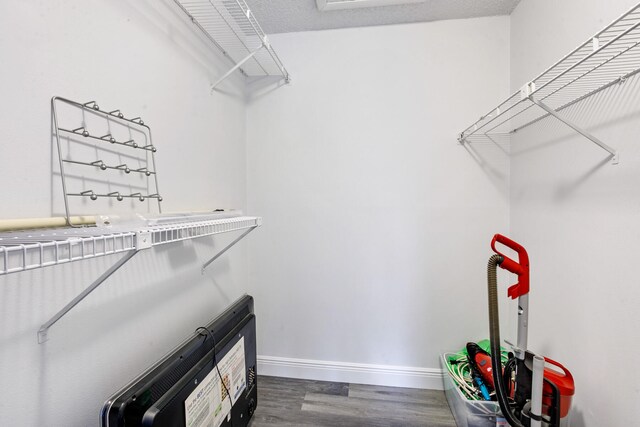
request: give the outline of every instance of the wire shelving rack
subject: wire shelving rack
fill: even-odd
[[[236,70],[240,69],[246,76],[282,76],[286,83],[290,83],[290,75],[270,43],[267,36],[264,32],[244,0],[173,0],[184,11],[199,30],[234,63],[233,67],[212,85],[212,90]]]
[[[23,271],[115,254],[125,254],[119,260],[50,319],[42,325],[38,332],[38,342],[42,343],[47,340],[49,328],[58,321],[135,255],[142,250],[160,245],[224,233],[239,231],[245,231],[229,244],[220,250],[202,266],[202,272],[214,261],[262,223],[261,217],[243,216],[238,212],[228,211],[219,213],[203,214],[185,214],[178,217],[160,217],[149,220],[142,226],[132,226],[124,223],[119,226],[100,226],[76,228],[59,228],[17,231],[0,234],[0,276]]]
[[[560,120],[610,153],[614,164],[618,162],[618,154],[616,150],[604,143],[579,126],[571,122],[562,115],[563,110],[605,89],[617,84],[623,84],[627,79],[640,71],[640,3],[536,77],[497,106],[493,108],[459,134],[458,141],[463,143],[473,136],[504,134],[510,135],[545,118],[552,116]]]
[[[179,221],[141,227],[135,231],[127,230],[127,226],[113,227],[92,227],[64,228],[29,230],[0,233],[0,275],[2,275],[103,256],[144,249],[154,246],[218,234],[254,228],[261,224],[261,218],[227,213],[223,215],[212,214],[205,220],[202,215],[185,216]]]
[[[261,217],[243,216],[239,211],[224,210],[202,213],[162,214],[160,206],[162,199],[158,191],[157,176],[154,155],[157,150],[151,141],[151,130],[140,117],[128,118],[119,110],[102,110],[95,101],[80,103],[59,97],[54,97],[51,102],[53,132],[55,136],[65,208],[64,227],[42,228],[38,220],[22,220],[19,230],[12,220],[8,232],[0,232],[0,276],[30,270],[115,254],[124,255],[42,326],[38,332],[38,343],[46,341],[49,328],[99,286],[140,251],[160,245],[224,233],[244,231],[202,265],[202,273],[214,261],[262,223]],[[91,172],[119,174],[126,178],[137,173],[152,181],[153,195],[140,192],[130,194],[110,189],[100,192],[85,187],[69,192],[68,174],[65,170],[65,165],[77,165]],[[127,216],[97,216],[71,217],[69,206],[69,196],[88,198],[93,201],[104,198],[121,202],[128,198],[137,198],[141,202],[148,200],[157,200],[159,214]],[[107,154],[98,147],[109,146],[108,152],[120,158],[123,152],[131,150],[143,153],[146,166],[130,163],[115,164],[102,158],[95,159],[95,153]],[[81,114],[82,120],[74,126],[68,127],[60,125],[59,104],[64,105]],[[69,147],[79,144],[86,147],[85,139],[91,141],[90,152],[94,157],[76,161],[69,156]],[[123,126],[126,130],[133,128],[141,132],[142,138],[124,138],[122,133],[116,134],[117,126]],[[90,115],[109,130],[95,131],[96,122],[87,120]],[[89,182],[93,185],[101,184],[101,180],[92,178]],[[63,144],[63,134],[68,136]],[[82,225],[74,224],[77,219]]]

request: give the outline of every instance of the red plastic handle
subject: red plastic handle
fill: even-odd
[[[523,246],[512,240],[500,234],[495,234],[491,242],[491,247],[493,251],[503,257],[503,261],[500,265],[500,267],[517,275],[518,277],[518,282],[508,288],[508,296],[514,299],[528,293],[529,291],[529,261],[527,252]],[[497,250],[495,246],[496,242],[500,243],[517,252],[518,256],[518,263]]]
[[[562,370],[562,373],[554,369],[544,368],[544,377],[554,383],[559,388],[561,395],[573,395],[575,391],[575,385],[573,377],[570,371],[558,362],[545,356],[544,358],[546,363],[548,363]]]

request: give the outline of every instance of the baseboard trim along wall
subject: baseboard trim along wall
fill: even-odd
[[[257,359],[259,375],[327,381],[388,386],[443,390],[443,373],[441,369],[383,365],[338,362],[288,358],[269,356],[258,356]]]

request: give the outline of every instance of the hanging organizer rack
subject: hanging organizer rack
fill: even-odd
[[[140,216],[133,220],[124,220],[119,224],[113,224],[109,217],[101,222],[92,217],[81,217],[91,226],[56,228],[43,228],[0,233],[0,276],[50,266],[115,254],[125,254],[71,301],[41,326],[38,332],[38,343],[47,341],[49,329],[79,303],[140,251],[160,245],[230,232],[244,231],[224,248],[218,250],[201,268],[202,274],[209,265],[262,223],[261,217],[244,216],[238,211],[217,210],[209,213],[189,213],[166,215],[151,215],[146,219]],[[121,121],[145,127],[150,143],[139,144],[134,141],[117,141],[110,134],[95,138],[98,142],[122,146],[126,149],[146,150],[153,155],[157,150],[150,141],[150,130],[140,117],[128,119],[119,110],[104,111],[93,101],[83,104],[56,96],[52,100],[52,115],[60,163],[66,212],[65,222],[71,226],[67,196],[87,197],[94,200],[101,197],[113,197],[119,200],[130,197],[158,199],[158,206],[162,199],[158,194],[145,195],[137,193],[127,195],[116,192],[98,194],[89,189],[76,193],[67,193],[65,181],[64,163],[73,163],[98,170],[116,169],[127,174],[135,172],[154,177],[157,191],[157,178],[153,161],[153,171],[143,168],[132,169],[125,165],[108,165],[102,161],[81,162],[63,159],[60,132],[76,133],[81,138],[91,138],[90,131],[83,127],[71,129],[58,127],[57,103],[62,103],[103,116],[114,117]]]
[[[127,118],[120,109],[108,111],[102,110],[95,101],[81,103],[56,96],[51,99],[52,116],[61,176],[66,219],[69,226],[74,227],[71,220],[69,197],[85,197],[95,201],[100,198],[114,198],[118,201],[122,201],[127,198],[138,199],[141,203],[147,199],[156,199],[158,204],[158,212],[162,213],[161,206],[162,198],[159,193],[155,161],[155,154],[157,150],[152,141],[150,128],[144,122],[141,117]],[[124,176],[142,174],[148,177],[153,176],[155,191],[150,194],[143,194],[137,190],[128,194],[117,191],[111,191],[104,193],[100,193],[93,190],[84,188],[74,192],[68,190],[68,178],[65,167],[66,164],[70,164],[87,166],[99,172],[111,170],[124,172]],[[63,154],[63,135],[67,137],[68,141],[81,141],[86,139],[95,143],[98,150],[100,146],[111,149],[117,149],[120,153],[129,150],[142,151],[150,155],[153,171],[147,166],[131,167],[124,163],[113,165],[108,164],[101,159],[92,159],[88,161],[73,160]],[[65,104],[79,110],[84,114],[90,114],[104,119],[104,127],[111,129],[111,120],[125,127],[132,127],[146,137],[144,143],[131,138],[124,140],[119,140],[113,136],[111,131],[105,134],[102,130],[97,135],[90,129],[88,124],[83,123],[78,127],[67,128],[60,125],[59,114],[59,104]]]
[[[463,144],[472,136],[490,136],[494,134],[512,134],[547,117],[551,116],[561,121],[608,152],[614,165],[619,161],[618,152],[578,125],[567,119],[561,111],[599,92],[616,84],[623,84],[626,79],[640,72],[640,5],[637,5],[542,73],[483,116],[459,134],[458,141]]]
[[[244,0],[173,0],[184,11],[199,30],[234,63],[233,67],[210,86],[212,91],[224,80],[239,68],[244,75],[251,77],[258,76],[282,76],[286,83],[290,83],[290,75],[269,42],[267,37]]]

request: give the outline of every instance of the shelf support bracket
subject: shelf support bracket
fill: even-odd
[[[147,231],[137,232],[134,248],[130,251],[107,270],[89,286],[58,312],[49,320],[42,325],[38,331],[38,343],[41,344],[48,340],[48,329],[52,326],[100,285],[141,250],[150,248],[152,244],[151,234]]]
[[[106,271],[88,287],[78,295],[70,302],[50,319],[42,325],[38,331],[38,343],[41,344],[48,340],[48,329],[52,326],[100,285],[135,255],[140,251],[136,249],[129,251],[129,252]]]
[[[528,99],[543,109],[552,116],[565,124],[606,151],[609,152],[612,158],[612,164],[616,166],[619,162],[619,156],[617,151],[587,131],[572,122],[561,115],[556,111],[541,101],[535,99],[533,95],[529,95]]]
[[[228,71],[214,83],[211,87],[211,92],[213,92],[217,86],[239,68],[246,62],[252,58],[266,46],[264,42],[260,47],[251,53],[236,64]]]
[[[258,225],[255,225],[247,230],[239,236],[233,241],[217,253],[202,266],[201,273],[203,274],[208,266],[217,259],[228,250],[242,239],[252,231],[258,227]]]

